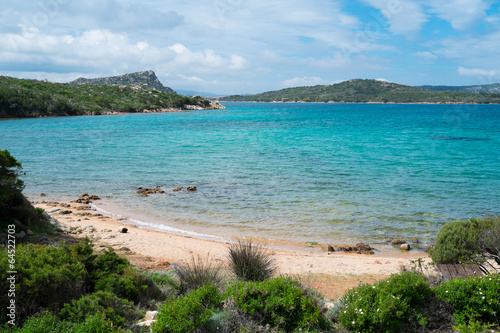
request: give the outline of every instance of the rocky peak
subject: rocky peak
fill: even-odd
[[[168,93],[175,93],[175,91],[168,87],[166,87],[161,83],[153,70],[147,70],[149,71],[144,71],[126,74],[118,76],[107,77],[91,79],[83,78],[79,78],[69,83],[69,84],[80,85],[78,84],[97,85],[122,86],[138,86],[142,88],[149,89],[156,89],[156,90]]]

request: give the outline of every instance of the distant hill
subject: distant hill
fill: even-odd
[[[178,89],[175,91],[179,94],[187,96],[194,96],[213,97],[218,97],[223,95],[210,92],[197,91],[191,90]]]
[[[226,101],[289,102],[343,102],[366,103],[370,102],[389,103],[500,103],[500,94],[473,94],[462,92],[448,92],[427,90],[419,88],[384,81],[374,80],[354,79],[331,85],[321,85],[306,87],[300,87],[290,88],[253,95],[236,95],[224,97],[219,100]]]
[[[461,92],[474,93],[500,93],[500,83],[493,84],[480,85],[462,86],[437,86],[427,85],[415,87],[418,88],[425,89],[429,90],[438,91]]]
[[[163,86],[157,77],[154,71],[150,70],[149,71],[145,71],[126,74],[118,76],[107,77],[91,79],[79,78],[73,81],[69,82],[69,84],[74,85],[95,85],[118,86],[136,86],[147,89],[155,89],[155,90],[171,94],[175,94],[175,91],[168,87]]]

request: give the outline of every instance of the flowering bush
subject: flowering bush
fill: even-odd
[[[459,324],[464,324],[475,319],[485,323],[499,324],[500,318],[500,302],[499,298],[500,292],[500,274],[494,274],[492,275],[482,276],[466,279],[456,279],[450,280],[435,288],[435,292],[439,298],[447,302],[453,306],[455,313],[454,312],[455,321]]]
[[[339,320],[348,330],[358,332],[389,332],[408,331],[427,324],[427,320],[419,309],[433,296],[433,291],[426,282],[425,277],[421,274],[414,272],[404,272],[404,273],[392,276],[388,279],[377,283],[373,285],[365,284],[361,285],[355,289],[350,290],[341,300],[344,305],[342,309],[340,309]]]

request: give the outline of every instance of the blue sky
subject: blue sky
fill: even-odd
[[[459,85],[500,83],[500,2],[485,0],[307,0],[205,0],[201,1],[161,0],[26,0],[20,1],[0,0],[0,75],[65,82],[81,77],[99,77],[153,69],[164,84],[175,89],[206,91],[220,94],[255,93],[295,86],[331,84],[354,78],[381,79],[409,85]]]

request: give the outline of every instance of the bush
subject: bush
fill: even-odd
[[[108,291],[113,293],[120,297],[132,301],[136,304],[142,301],[146,301],[151,298],[157,298],[161,295],[161,291],[154,283],[154,282],[147,277],[142,275],[138,271],[128,266],[124,271],[123,275],[111,274],[97,281],[95,285],[95,291]]]
[[[435,288],[435,291],[439,298],[449,303],[453,307],[455,320],[459,324],[466,324],[471,323],[476,320],[486,323],[499,324],[500,320],[500,304],[499,300],[500,290],[500,274],[489,275],[470,278],[465,280],[461,278],[450,280]]]
[[[458,221],[445,224],[440,231],[437,238],[435,246],[430,252],[432,258],[434,262],[443,263],[456,263],[462,260],[470,260],[476,244],[478,235],[478,230],[471,221]]]
[[[438,235],[435,246],[430,252],[432,258],[435,262],[444,263],[455,263],[463,261],[468,261],[487,258],[493,258],[500,264],[500,217],[490,217],[485,219],[472,219],[469,221],[461,221],[448,223],[443,226]]]
[[[180,285],[178,281],[173,278],[170,272],[144,272],[145,275],[159,288],[161,295],[158,295],[158,297],[162,297],[165,299],[171,298],[178,294],[180,289]]]
[[[141,318],[141,314],[136,311],[135,310],[132,302],[120,298],[109,292],[99,291],[90,295],[86,295],[77,300],[73,300],[70,304],[66,304],[59,314],[60,318],[73,322],[84,322],[88,316],[99,314],[103,314],[105,318],[117,326],[122,326],[127,321],[134,321]]]
[[[61,332],[84,333],[96,333],[119,332],[125,332],[122,330],[113,326],[113,323],[106,319],[103,314],[99,314],[87,317],[83,323],[74,323],[66,321],[60,321],[57,317],[50,313],[44,313],[39,315],[28,318],[22,328],[16,328],[10,331],[17,333],[46,333]]]
[[[206,285],[218,285],[222,279],[221,274],[221,265],[217,264],[213,264],[208,258],[205,262],[199,257],[195,260],[193,256],[191,263],[189,263],[185,266],[179,268],[177,271],[180,281],[180,289],[181,293],[190,292],[188,291],[194,290]]]
[[[238,243],[231,245],[228,250],[229,260],[229,265],[235,276],[245,281],[263,281],[272,277],[276,270],[276,267],[272,255],[263,248],[252,243],[240,240]]]
[[[414,272],[405,272],[398,275],[393,275],[388,279],[377,283],[373,285],[365,284],[347,292],[341,300],[342,306],[338,319],[349,330],[359,332],[407,332],[427,325],[427,320],[422,313],[422,308],[432,299],[433,291],[426,282],[424,275]]]
[[[113,248],[109,248],[108,250],[104,250],[94,261],[93,259],[92,265],[90,269],[90,273],[93,280],[97,280],[105,277],[112,274],[122,275],[126,267],[130,265],[127,259],[120,256],[114,252]]]
[[[288,278],[278,278],[259,282],[239,282],[229,285],[226,298],[232,298],[242,312],[250,315],[258,321],[286,331],[291,331],[295,329],[327,329],[329,325],[326,319],[321,313],[321,309],[318,305],[315,300],[308,296],[306,291],[298,282]]]
[[[153,332],[172,333],[188,333],[200,328],[207,324],[215,309],[220,308],[222,298],[215,286],[211,285],[207,285],[191,292],[184,297],[171,301],[165,302],[158,312],[157,322],[152,325]]]
[[[16,250],[16,259],[15,270],[17,270],[16,279],[17,318],[25,318],[39,311],[40,307],[53,311],[58,311],[66,303],[73,299],[78,298],[85,292],[85,282],[87,275],[84,265],[70,247],[63,245],[59,248],[28,244],[29,245],[19,244]],[[13,270],[9,266],[7,251],[0,251],[0,303],[3,309],[7,306],[9,301],[8,294],[10,283],[7,279],[10,275],[6,272]]]

